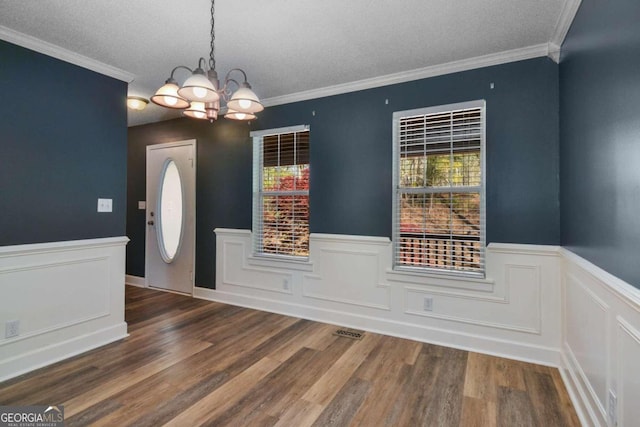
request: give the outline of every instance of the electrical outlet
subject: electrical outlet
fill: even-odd
[[[103,199],[99,198],[98,200],[97,209],[98,212],[112,212],[112,199]]]
[[[5,327],[5,338],[11,338],[15,337],[19,335],[19,331],[20,321],[18,320],[10,320],[12,321],[7,321]]]
[[[613,390],[609,389],[609,395],[608,414],[610,421],[610,425],[615,427],[617,424],[617,397]]]
[[[289,283],[289,279],[285,278],[283,280],[283,289],[285,290],[289,290],[290,285]]]
[[[423,307],[424,311],[433,311],[433,298],[431,297],[425,297],[424,299],[424,303]]]

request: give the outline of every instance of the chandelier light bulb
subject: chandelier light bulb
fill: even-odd
[[[195,117],[201,119],[205,117],[206,115],[207,114],[200,111],[194,111],[193,114]]]
[[[164,103],[165,103],[170,106],[173,106],[177,104],[178,100],[177,98],[172,97],[168,96],[164,96],[163,99]]]
[[[237,114],[236,112],[236,116],[238,120],[244,120],[246,116],[246,115],[247,114],[238,112]]]
[[[207,94],[207,90],[205,88],[199,87],[194,87],[192,90],[194,95],[198,98],[200,99],[204,98]]]
[[[251,107],[252,103],[252,101],[250,100],[242,99],[240,100],[239,101],[239,106],[243,109],[248,109]]]

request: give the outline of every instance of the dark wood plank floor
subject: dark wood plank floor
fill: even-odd
[[[123,340],[0,384],[0,405],[64,404],[67,426],[160,426],[349,426],[577,426],[579,423],[557,369],[370,333],[358,341],[332,335],[335,326],[145,289],[126,287],[126,315],[130,336]]]

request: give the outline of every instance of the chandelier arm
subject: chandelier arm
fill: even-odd
[[[224,81],[224,85],[221,88],[219,92],[223,95],[224,100],[227,101],[229,100],[232,94],[232,92],[229,86],[230,83],[235,83],[238,87],[239,89],[241,86],[239,82],[234,79],[228,77],[228,73],[227,76]]]
[[[193,70],[185,66],[181,65],[177,66],[172,70],[170,77],[172,79],[174,79],[174,73],[179,69],[184,69],[188,71],[190,72],[188,73],[193,73]]]
[[[226,74],[225,81],[233,81],[240,86],[241,86],[238,82],[234,80],[229,78],[230,74],[234,71],[238,71],[242,73],[244,78],[244,83],[247,83],[247,76],[245,72],[242,69],[238,68],[233,68]]]
[[[239,88],[240,86],[240,84],[234,79],[228,78],[228,74],[227,77],[225,80],[224,88],[225,90],[228,89],[228,83],[235,83]]]

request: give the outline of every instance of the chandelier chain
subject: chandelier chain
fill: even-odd
[[[215,20],[214,16],[215,8],[215,1],[213,0],[211,2],[211,29],[210,48],[210,52],[209,65],[210,69],[215,70],[216,63],[215,60]]]

